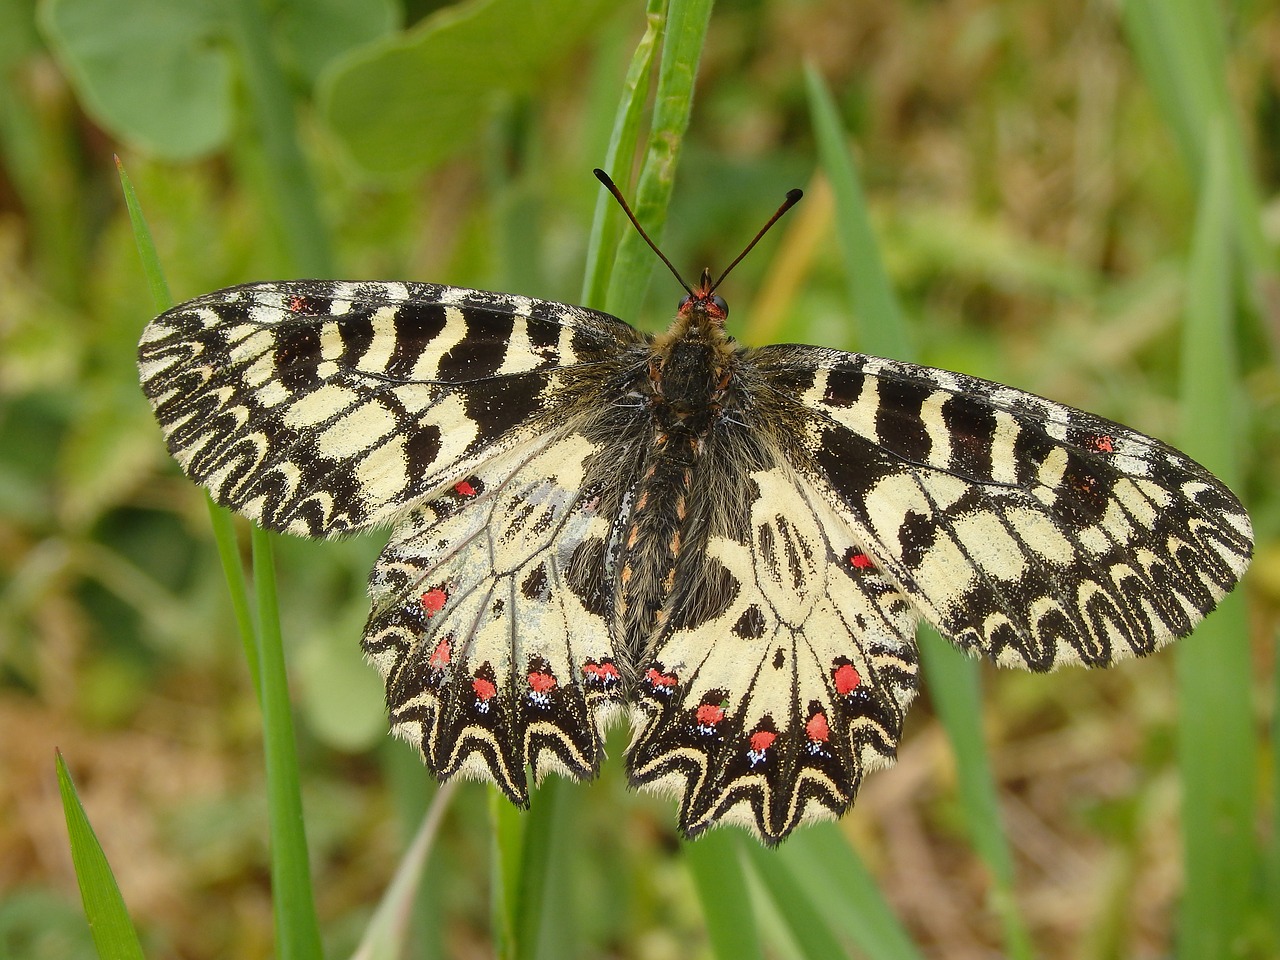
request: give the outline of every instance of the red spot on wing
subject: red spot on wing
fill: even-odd
[[[669,689],[675,687],[678,681],[674,675],[664,674],[655,668],[649,668],[645,675],[646,680],[655,688],[664,688]]]
[[[696,718],[698,723],[705,726],[712,727],[722,721],[725,715],[725,711],[721,706],[714,704],[703,704],[696,710]]]
[[[608,687],[620,681],[620,674],[615,664],[610,661],[597,662],[593,660],[588,660],[583,665],[582,670],[587,679]]]
[[[421,595],[420,602],[427,616],[432,617],[442,609],[448,598],[448,592],[443,587],[433,587]]]
[[[805,725],[805,732],[810,741],[828,742],[830,733],[829,725],[823,711],[818,711],[813,714]]]
[[[547,672],[536,671],[528,673],[528,682],[532,690],[537,693],[546,693],[552,690],[556,685],[556,681],[553,675]]]
[[[475,496],[477,492],[470,482],[463,480],[454,485],[454,491],[460,496],[469,498]]]
[[[1093,439],[1092,445],[1096,451],[1109,453],[1114,451],[1114,438],[1108,435],[1099,435]]]
[[[844,696],[853,692],[861,683],[860,675],[854,666],[850,663],[845,662],[836,666],[833,672],[833,677],[838,695]]]
[[[758,754],[764,753],[773,743],[776,740],[777,734],[767,730],[759,730],[751,735],[749,743],[751,752]]]
[[[848,562],[853,568],[861,570],[872,569],[875,567],[875,563],[866,553],[860,552],[852,552],[848,558]]]
[[[479,702],[486,702],[496,695],[496,685],[491,681],[482,677],[476,677],[472,682],[472,688]]]
[[[298,295],[294,295],[290,297],[288,304],[288,310],[295,313],[303,312],[307,307],[307,303],[306,299]]]
[[[449,665],[451,658],[451,647],[449,639],[443,639],[438,643],[433,652],[429,661],[429,668],[436,670],[442,669]]]

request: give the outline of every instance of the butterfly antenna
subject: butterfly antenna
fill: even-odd
[[[596,168],[592,171],[596,177],[610,192],[626,214],[635,228],[641,236],[672,273],[683,288],[692,296],[694,292],[671,262],[663,253],[649,236],[640,224],[619,189],[604,170]]]
[[[705,293],[709,294],[717,288],[733,268],[749,253],[771,227],[792,207],[802,198],[803,194],[801,190],[797,188],[789,190],[784,201],[773,215],[764,225],[740,254],[729,265],[711,285]]]

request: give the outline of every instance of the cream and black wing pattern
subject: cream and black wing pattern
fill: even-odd
[[[774,844],[803,822],[847,811],[866,772],[891,763],[917,677],[916,624],[927,620],[961,648],[1038,672],[1071,663],[1100,666],[1153,651],[1191,630],[1240,579],[1252,552],[1249,517],[1224,484],[1175,449],[1110,421],[1001,385],[935,369],[809,346],[739,347],[725,331],[726,309],[705,274],[666,333],[651,337],[606,314],[553,302],[430,284],[299,281],[236,286],[177,306],[148,324],[138,349],[141,380],[175,460],[220,503],[271,529],[319,538],[389,525],[392,534],[372,573],[364,650],[385,678],[392,729],[415,745],[435,776],[487,779],[519,805],[546,772],[590,779],[603,761],[603,731],[613,717],[630,721],[634,734],[625,759],[632,784],[676,796],[684,834],[735,822]]]

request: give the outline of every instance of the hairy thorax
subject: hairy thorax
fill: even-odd
[[[649,437],[639,478],[631,495],[630,511],[619,542],[618,632],[635,663],[641,663],[667,620],[682,560],[702,547],[716,494],[704,481],[708,454],[715,451],[722,438],[725,420],[738,408],[740,399],[734,387],[739,351],[720,325],[709,323],[684,323],[683,316],[671,331],[656,340],[637,391],[644,396]]]

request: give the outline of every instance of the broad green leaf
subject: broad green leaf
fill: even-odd
[[[362,0],[356,4],[348,0],[294,0],[282,4],[273,21],[273,31],[281,42],[282,59],[314,84],[331,61],[355,48],[387,36],[399,26],[399,5],[392,0]]]
[[[27,56],[36,53],[40,48],[39,41],[34,28],[29,4],[23,0],[0,0],[0,69],[7,74],[12,65]]]
[[[563,67],[566,56],[591,35],[602,18],[617,7],[611,0],[475,0],[440,10],[409,31],[373,44],[336,63],[320,83],[320,112],[351,158],[367,171],[383,174],[401,173],[432,166],[472,145],[483,124],[493,94],[532,94],[552,70]]]
[[[233,39],[235,6],[211,0],[44,0],[39,9],[41,29],[89,113],[104,127],[124,141],[170,160],[190,160],[224,146],[235,121],[233,90],[236,72],[251,72],[257,62],[238,60]],[[339,0],[287,0],[269,5],[260,0],[236,0],[254,6],[263,43],[286,64],[312,82],[333,59],[358,46],[386,35],[396,24],[398,12],[392,0],[376,0],[355,4]]]
[[[39,8],[41,29],[89,113],[104,127],[127,142],[169,159],[190,159],[220,147],[231,129],[231,94],[233,73],[218,4],[196,0],[129,0],[112,4],[96,0],[47,0]]]

